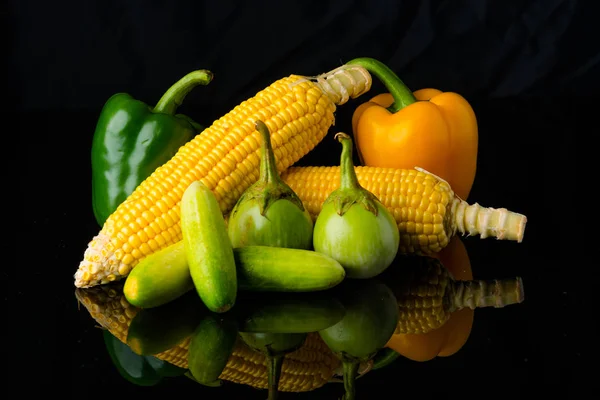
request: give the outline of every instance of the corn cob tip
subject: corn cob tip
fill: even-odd
[[[131,266],[120,261],[115,253],[111,251],[110,238],[103,229],[89,243],[84,253],[84,259],[80,262],[77,270],[74,275],[75,287],[80,288],[87,288],[102,284],[120,280],[130,273]]]
[[[524,291],[523,282],[521,277],[514,278],[487,280],[453,281],[450,291],[450,311],[458,310],[467,307],[472,309],[486,307],[502,308],[509,305],[520,303],[524,301]]]
[[[482,207],[477,203],[470,205],[456,196],[452,209],[453,222],[457,231],[465,236],[478,235],[483,239],[490,237],[494,237],[499,240],[509,240],[521,243],[523,239],[527,221],[527,217],[525,215],[511,211],[505,208]]]
[[[372,83],[372,78],[370,74],[365,68],[355,65],[343,65],[326,73],[311,77],[305,77],[301,80],[310,80],[316,83],[321,89],[331,100],[335,105],[343,105],[350,99],[356,98],[370,90]]]

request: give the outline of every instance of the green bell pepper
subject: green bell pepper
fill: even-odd
[[[134,190],[138,185],[158,168],[175,155],[179,148],[203,130],[202,126],[185,115],[175,113],[187,94],[196,86],[209,84],[214,75],[208,70],[198,70],[189,73],[173,85],[162,97],[154,108],[124,93],[118,93],[110,97],[105,104],[98,119],[92,142],[92,198],[94,215],[98,223],[102,226],[106,220],[116,209]]]

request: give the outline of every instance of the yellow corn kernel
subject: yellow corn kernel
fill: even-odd
[[[482,238],[493,237],[500,239],[522,241],[527,220],[525,216],[503,208],[499,209],[481,207],[477,203],[470,205],[456,196],[447,182],[425,171],[417,170],[357,166],[355,170],[360,184],[375,195],[392,214],[397,221],[400,233],[399,254],[432,254],[441,250],[457,232],[470,235],[478,235]],[[317,217],[325,200],[340,185],[339,166],[310,167],[291,167],[281,174],[282,179],[296,192],[314,220]]]
[[[90,287],[107,281],[109,276],[117,280],[124,277],[118,271],[130,271],[143,257],[182,239],[179,216],[179,203],[184,191],[192,181],[198,180],[212,190],[223,213],[228,212],[247,188],[258,179],[259,171],[260,149],[259,133],[255,130],[255,120],[262,120],[270,130],[278,171],[282,172],[314,148],[324,137],[333,123],[336,106],[371,89],[371,76],[363,69],[356,66],[343,66],[327,74],[313,78],[292,75],[279,80],[233,109],[179,149],[172,159],[154,171],[116,210],[107,220],[99,233],[89,244],[75,274],[75,287]],[[106,251],[109,242],[112,250]],[[153,245],[145,243],[154,239]]]

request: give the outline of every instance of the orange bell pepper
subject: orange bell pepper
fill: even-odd
[[[361,66],[379,78],[389,92],[375,96],[369,101],[358,106],[353,115],[352,124],[354,139],[361,163],[370,166],[400,168],[422,168],[446,180],[457,195],[465,201],[468,197],[475,179],[478,145],[478,127],[475,114],[471,106],[461,95],[451,92],[442,92],[436,89],[422,89],[412,93],[396,75],[384,64],[371,58],[357,58],[347,63]]]
[[[463,347],[470,335],[474,318],[474,309],[465,308],[453,313],[447,322],[439,328],[424,334],[394,334],[385,346],[407,358],[416,361],[428,361],[438,356],[443,357],[453,355]],[[446,247],[435,255],[457,280],[472,280],[473,278],[469,257],[466,249],[460,237],[455,236]]]

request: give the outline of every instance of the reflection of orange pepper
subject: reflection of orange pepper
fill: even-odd
[[[448,321],[439,328],[424,334],[394,334],[385,346],[390,348],[407,358],[417,361],[427,361],[439,356],[449,356],[454,354],[464,346],[471,332],[475,311],[467,307],[453,313]],[[449,271],[456,280],[472,280],[473,278],[469,257],[466,249],[460,237],[455,236],[445,248],[435,255]]]
[[[440,91],[436,89],[423,89],[412,93],[396,75],[388,67],[376,60],[369,58],[358,58],[347,63],[362,66],[381,80],[390,93],[381,94],[362,104],[355,110],[352,121],[352,125],[355,142],[361,163],[370,166],[400,168],[409,168],[420,167],[446,180],[458,196],[466,201],[475,178],[478,144],[478,128],[474,111],[466,100],[457,93]]]

